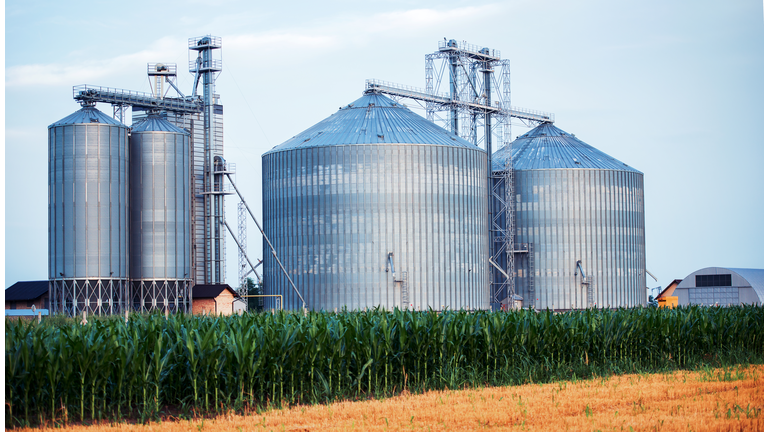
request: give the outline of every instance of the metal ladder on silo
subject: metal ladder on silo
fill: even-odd
[[[534,280],[534,269],[535,265],[534,260],[534,248],[533,243],[529,243],[528,246],[528,289],[531,296],[531,303],[533,303],[534,295],[535,291]]]
[[[515,173],[510,159],[508,158],[504,173],[505,177],[505,218],[507,223],[505,225],[506,230],[505,237],[505,250],[507,258],[508,286],[507,296],[510,298],[517,294],[515,284],[516,280],[515,257],[514,251],[516,230],[516,194]]]
[[[407,271],[403,271],[400,273],[400,277],[398,280],[397,274],[394,263],[394,253],[390,251],[387,255],[387,260],[388,266],[386,269],[387,272],[391,270],[393,278],[394,283],[399,283],[401,291],[401,305],[402,309],[407,309],[409,305],[409,296],[407,282]]]
[[[401,274],[401,280],[399,281],[401,285],[401,295],[402,309],[408,309],[409,305],[409,295],[407,283],[407,272],[403,271]]]
[[[595,307],[594,290],[593,281],[592,276],[587,276],[584,283],[585,284],[587,285],[587,304],[588,308],[590,308]]]

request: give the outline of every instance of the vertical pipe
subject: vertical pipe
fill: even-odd
[[[489,238],[488,251],[489,257],[493,257],[494,240],[493,237],[493,215],[492,170],[492,144],[491,115],[490,111],[486,111],[484,120],[487,161],[487,177],[488,225],[488,240]],[[485,97],[486,106],[491,106],[491,74],[493,70],[489,61],[483,64],[483,73],[486,99]],[[489,292],[492,288],[494,271],[491,265],[489,268]]]
[[[456,55],[452,53],[450,56],[450,96],[452,104],[451,107],[451,132],[455,135],[459,135],[458,115],[456,103],[458,97],[457,68],[458,59]]]
[[[204,252],[205,260],[204,274],[206,283],[223,283],[224,279],[221,268],[222,260],[221,227],[219,222],[223,216],[223,195],[219,194],[216,187],[217,181],[215,172],[214,135],[214,103],[213,99],[214,91],[214,74],[215,68],[212,51],[215,48],[211,39],[209,46],[201,49],[202,63],[198,63],[198,69],[202,68],[204,115],[204,142],[205,164],[204,171],[205,193],[205,248]],[[219,184],[223,183],[219,177]]]

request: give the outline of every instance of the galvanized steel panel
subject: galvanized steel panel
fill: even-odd
[[[522,296],[526,307],[557,309],[633,306],[645,303],[645,243],[643,174],[604,154],[551,125],[545,124],[534,129],[495,154],[493,158],[494,171],[500,174],[509,157],[514,157],[516,244],[531,244],[534,254],[515,254],[515,283],[517,294]],[[582,278],[576,264],[580,260],[587,277],[591,277],[594,303],[587,302],[589,285],[582,284]],[[533,279],[529,279],[529,261],[533,257]],[[496,243],[495,248],[504,248],[503,243]],[[501,224],[505,226],[506,222],[502,217]],[[550,155],[546,161],[541,158]]]
[[[132,280],[176,280],[191,279],[191,244],[189,134],[157,116],[150,116],[133,127],[130,140],[131,161],[130,178],[130,208],[131,214],[130,259],[130,274]]]
[[[639,171],[616,159],[594,148],[550,123],[545,123],[518,137],[513,143],[500,149],[493,155],[493,172],[503,171],[507,160],[512,159],[516,170],[539,169],[594,169],[617,170],[635,172]]]
[[[461,308],[488,309],[487,165],[485,153],[473,146],[467,148],[429,145],[372,144],[298,148],[264,154],[264,227],[279,256],[310,308],[317,310],[331,310],[335,308],[402,307],[400,286],[388,268],[388,253],[393,252],[397,277],[407,271],[408,307],[418,309]],[[265,245],[265,285],[267,294],[283,294],[288,309],[302,306]]]
[[[337,145],[394,143],[395,144],[423,144],[470,148],[476,148],[476,146],[417,115],[402,105],[380,94],[367,94],[354,102],[343,107],[336,113],[283,143],[275,147],[265,154],[299,148],[321,147]]]
[[[126,126],[114,119],[108,116],[97,109],[92,107],[85,107],[58,121],[50,125],[49,124],[49,129],[53,127],[80,124],[96,124],[120,126],[125,128]]]
[[[128,151],[126,126],[108,117],[94,108],[84,108],[49,127],[49,278],[114,279],[128,279],[128,214]]]

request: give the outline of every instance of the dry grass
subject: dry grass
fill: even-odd
[[[762,431],[764,427],[764,368],[761,364],[744,368],[716,369],[700,372],[679,372],[649,375],[629,375],[583,381],[512,387],[472,389],[460,391],[434,391],[419,395],[402,395],[381,401],[343,402],[328,405],[304,406],[247,416],[230,414],[211,419],[165,421],[144,426],[127,424],[70,427],[70,430],[89,432],[114,431],[283,431],[354,430],[367,432],[377,430],[426,430],[439,431],[495,429],[500,430],[561,431]]]

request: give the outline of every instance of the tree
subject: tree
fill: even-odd
[[[246,279],[246,284],[248,295],[263,295],[263,282],[256,283],[251,277]],[[252,312],[257,313],[263,311],[263,304],[264,306],[263,298],[255,297],[248,297],[248,310]]]

